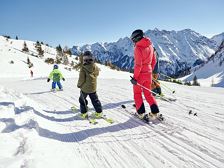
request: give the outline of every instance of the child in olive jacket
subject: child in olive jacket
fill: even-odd
[[[81,89],[80,92],[80,97],[79,97],[81,116],[82,118],[86,118],[87,116],[88,106],[87,108],[88,102],[86,99],[88,94],[94,107],[96,112],[95,115],[95,116],[100,118],[102,115],[102,106],[100,100],[99,100],[96,92],[97,86],[97,78],[99,74],[99,69],[94,62],[93,56],[92,55],[90,51],[86,51],[83,56],[83,65],[81,65],[78,83],[77,86],[77,87]]]

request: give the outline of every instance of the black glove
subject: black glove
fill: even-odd
[[[65,81],[65,78],[62,78],[63,81]]]
[[[131,76],[131,80],[130,80],[133,85],[137,85],[137,80],[132,77]]]
[[[50,80],[50,78],[48,78],[47,81],[48,83]]]

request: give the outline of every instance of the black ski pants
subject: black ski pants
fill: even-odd
[[[86,99],[89,94],[90,100],[91,98],[92,105],[93,105],[96,112],[101,113],[102,111],[102,106],[100,100],[99,101],[98,96],[96,92],[92,93],[86,93],[82,91],[80,91],[80,95],[79,99],[80,105],[80,109],[81,113],[86,113],[88,110],[88,103],[87,99]]]

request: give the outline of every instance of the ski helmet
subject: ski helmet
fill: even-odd
[[[141,40],[142,39],[144,34],[142,30],[140,29],[136,29],[138,30],[133,31],[131,36],[131,40],[135,43]]]
[[[53,68],[54,69],[58,69],[58,65],[55,64]]]
[[[93,62],[94,60],[92,53],[89,51],[85,51],[83,55],[83,63],[85,64],[89,64]]]
[[[86,56],[92,56],[92,53],[91,52],[87,50],[88,51],[85,51],[83,55]]]

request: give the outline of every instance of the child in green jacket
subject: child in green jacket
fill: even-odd
[[[56,85],[60,88],[58,89],[61,90],[63,89],[60,81],[62,79],[64,82],[65,80],[62,74],[58,69],[58,65],[54,65],[53,70],[50,74],[47,80],[48,83],[50,80],[51,79],[53,79],[52,86],[52,91],[55,91]]]

